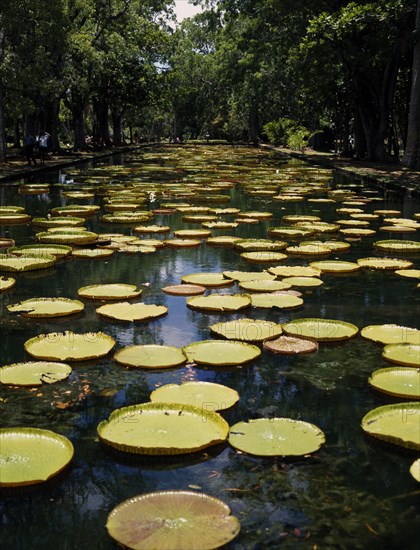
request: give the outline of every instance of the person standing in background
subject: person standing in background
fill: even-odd
[[[40,153],[41,166],[45,164],[45,160],[47,156],[48,148],[48,141],[50,136],[47,132],[43,130],[40,135],[38,141],[38,145]]]
[[[31,161],[33,161],[34,165],[37,165],[36,160],[34,154],[34,147],[36,142],[34,137],[30,132],[26,132],[25,134],[24,141],[24,153],[26,157],[28,165],[30,166],[31,165]]]

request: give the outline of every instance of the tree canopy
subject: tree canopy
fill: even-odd
[[[120,145],[129,139],[204,138],[257,142],[264,140],[294,148],[304,147],[308,142],[314,147],[376,161],[403,161],[408,167],[420,168],[420,79],[419,0],[348,1],[344,0],[194,0],[204,11],[175,26],[172,1],[168,0],[37,0],[3,0],[0,7],[0,159],[5,160],[6,143],[19,145],[24,131],[37,135],[44,128],[51,134],[51,147],[55,152],[66,144],[77,150],[92,146]]]

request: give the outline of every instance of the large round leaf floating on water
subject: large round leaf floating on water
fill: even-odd
[[[12,487],[38,484],[46,481],[56,475],[66,467],[72,459],[74,452],[73,444],[65,437],[49,430],[17,427],[0,429],[0,462],[1,466],[0,487]]]
[[[385,346],[382,353],[382,357],[390,362],[411,367],[420,368],[420,345],[410,344],[404,344],[391,344]]]
[[[325,442],[325,437],[322,431],[316,426],[307,422],[294,420],[289,418],[263,418],[248,421],[250,422],[239,422],[230,428],[229,439],[229,443],[238,450],[257,456],[286,456],[291,457],[302,456],[317,451]]]
[[[358,265],[366,268],[378,270],[397,270],[404,269],[412,267],[413,263],[410,261],[398,259],[386,258],[361,258],[357,260]]]
[[[264,342],[263,347],[265,350],[275,354],[286,355],[296,355],[316,352],[319,346],[317,342],[307,339],[288,336],[281,336],[274,340],[269,340]]]
[[[230,340],[232,339],[237,340],[255,342],[261,342],[269,338],[275,338],[282,333],[281,325],[271,321],[247,319],[238,319],[233,321],[217,323],[210,326],[210,330],[214,333]]]
[[[92,248],[83,248],[72,251],[72,256],[77,258],[84,259],[101,259],[110,256],[114,254],[114,250],[108,249]]]
[[[385,368],[374,371],[369,379],[369,384],[380,392],[390,395],[410,399],[420,399],[420,369],[417,369],[409,367],[392,367],[388,368]]]
[[[399,269],[395,271],[396,274],[403,277],[408,278],[420,279],[420,269]]]
[[[160,491],[162,492],[149,493],[134,497],[120,504],[109,514],[106,526],[110,536],[125,547],[135,550],[212,550],[224,546],[237,536],[240,530],[240,524],[237,518],[231,515],[229,507],[221,501],[205,494],[187,491]]]
[[[235,280],[240,282],[257,280],[261,281],[262,280],[274,280],[275,276],[267,272],[263,271],[253,271],[249,272],[245,271],[224,271],[223,274],[226,278]]]
[[[278,252],[266,251],[260,250],[262,251],[244,252],[239,255],[244,260],[257,263],[272,263],[281,261],[286,259],[288,255]]]
[[[321,270],[313,267],[305,266],[292,266],[287,265],[283,266],[279,266],[273,267],[268,268],[269,273],[279,277],[316,277],[321,274]]]
[[[410,473],[414,478],[416,481],[420,482],[420,459],[416,459],[418,460],[414,461],[410,468]]]
[[[65,245],[46,244],[44,245],[25,245],[20,247],[16,247],[9,249],[9,253],[20,256],[24,255],[35,256],[54,256],[58,258],[68,256],[72,251],[72,247]]]
[[[197,296],[186,299],[187,306],[193,309],[205,311],[230,312],[233,312],[241,310],[247,307],[251,304],[251,300],[249,296],[244,294],[236,294],[232,295],[226,294],[211,294],[207,296]]]
[[[243,364],[255,359],[261,355],[261,351],[257,346],[238,341],[212,340],[202,340],[204,341],[195,342],[183,347],[185,353],[189,362],[217,366],[230,366]]]
[[[229,279],[224,277],[223,273],[213,272],[208,273],[195,273],[187,275],[182,276],[181,279],[183,283],[193,284],[200,285],[206,287],[224,287],[233,284],[233,279]]]
[[[6,365],[0,368],[0,384],[23,386],[38,386],[44,384],[51,384],[62,380],[68,377],[72,370],[70,366],[64,363],[41,361],[26,362]]]
[[[420,402],[407,402],[405,403],[395,404],[382,406],[372,410],[363,417],[361,424],[363,430],[367,433],[372,436],[400,446],[418,451],[420,450],[420,431],[419,426]]]
[[[291,285],[283,281],[271,280],[255,280],[251,281],[244,281],[239,283],[239,285],[242,289],[253,292],[261,292],[265,293],[269,292],[273,292],[290,289]]]
[[[67,360],[72,361],[79,361],[99,358],[108,354],[115,344],[115,340],[108,335],[101,332],[79,333],[68,331],[43,334],[25,341],[24,348],[28,353],[36,358],[53,361],[63,361]]]
[[[104,305],[96,309],[96,312],[101,316],[110,319],[129,322],[140,321],[145,321],[157,318],[167,314],[168,308],[164,306],[153,304],[137,303],[133,304],[128,302],[119,302],[117,303]]]
[[[11,288],[15,285],[16,281],[14,278],[0,277],[0,292],[3,291],[9,290]]]
[[[218,414],[212,411],[208,411],[201,407],[172,403],[145,403],[126,407],[113,411],[108,419],[101,422],[98,426],[98,433],[101,440],[105,443],[121,451],[139,454],[156,455],[172,455],[196,452],[209,446],[221,443],[226,440],[229,428],[227,422]]]
[[[322,273],[347,273],[356,271],[362,268],[357,263],[345,261],[335,260],[321,260],[323,261],[311,262],[310,265],[312,267],[321,270]]]
[[[45,232],[37,233],[36,236],[37,240],[42,243],[47,243],[78,244],[90,244],[95,242],[97,238],[97,234],[89,231],[80,231],[79,233],[67,231],[52,233],[54,232]]]
[[[405,240],[383,240],[381,241],[377,241],[373,243],[374,247],[379,250],[386,251],[406,253],[420,253],[420,242]]]
[[[162,291],[169,295],[180,296],[192,296],[204,294],[206,291],[206,287],[200,285],[192,284],[181,284],[177,285],[172,285],[162,288]]]
[[[31,256],[17,256],[9,254],[0,254],[0,271],[21,272],[44,269],[54,266],[56,259],[54,256],[45,256],[41,257]]]
[[[271,308],[288,309],[292,309],[301,306],[303,303],[303,299],[299,297],[293,295],[285,294],[263,293],[258,293],[250,295],[251,299],[252,306],[256,308],[270,309]]]
[[[79,288],[78,293],[79,296],[85,298],[101,300],[109,300],[128,299],[137,297],[141,294],[142,290],[138,289],[136,285],[125,284],[121,283],[112,283],[110,284],[104,284],[92,285]]]
[[[239,400],[239,395],[235,390],[223,385],[210,382],[196,381],[179,384],[168,384],[160,387],[151,393],[150,398],[151,402],[159,402],[189,404],[201,408],[218,411],[230,408]]]
[[[363,338],[383,344],[420,344],[420,330],[414,328],[396,325],[397,324],[384,324],[382,325],[371,325],[363,328],[360,333]]]
[[[332,341],[339,341],[348,339],[356,335],[358,331],[358,327],[350,323],[339,320],[335,320],[319,318],[300,318],[287,323],[282,326],[284,332],[288,335],[294,336],[302,338],[307,338],[325,342]]]
[[[137,345],[124,347],[114,355],[114,359],[119,363],[126,366],[139,368],[154,369],[170,368],[181,365],[186,362],[186,357],[182,350],[174,346],[158,345],[153,344],[149,345]]]
[[[316,277],[298,277],[287,277],[281,280],[282,282],[291,286],[304,287],[315,287],[319,286],[323,284],[322,280]]]
[[[56,298],[34,298],[7,306],[8,311],[12,313],[21,313],[23,317],[32,318],[48,318],[64,316],[79,313],[84,310],[84,305],[81,301],[58,297]]]

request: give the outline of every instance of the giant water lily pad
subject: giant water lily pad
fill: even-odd
[[[316,352],[319,346],[317,342],[307,339],[288,336],[281,336],[273,340],[265,341],[263,345],[264,349],[272,353],[284,355],[293,355],[311,353]]]
[[[34,256],[48,256],[46,257],[52,256],[58,258],[67,256],[71,253],[72,249],[70,246],[64,245],[47,244],[43,245],[27,245],[19,247],[14,247],[9,249],[9,253],[20,256],[25,255]]]
[[[114,359],[119,363],[131,367],[153,369],[169,368],[181,365],[186,362],[186,356],[182,350],[174,346],[158,345],[140,345],[128,346],[120,350],[114,355]]]
[[[0,383],[3,384],[21,386],[35,386],[54,383],[62,380],[68,377],[72,373],[72,368],[66,364],[57,362],[37,361],[24,362],[6,365],[0,368]]]
[[[322,256],[328,255],[332,253],[331,249],[321,244],[301,244],[297,246],[291,246],[287,247],[286,252],[297,255]]]
[[[258,308],[271,309],[269,308],[292,309],[301,306],[303,303],[303,299],[299,297],[288,294],[260,293],[250,295],[251,299],[252,306]]]
[[[420,482],[420,458],[413,462],[410,468],[410,473],[416,481]]]
[[[101,300],[109,300],[128,299],[137,297],[142,293],[142,289],[137,289],[136,285],[125,284],[121,283],[111,283],[109,284],[105,284],[91,285],[79,288],[78,293],[79,296],[85,298]]]
[[[76,227],[83,226],[86,221],[84,218],[66,216],[62,218],[34,218],[32,221],[32,225],[36,227],[44,227],[48,228],[57,227]]]
[[[234,390],[226,386],[217,383],[198,381],[193,381],[180,384],[168,384],[160,387],[152,392],[149,399],[153,402],[178,403],[191,405],[206,409],[206,408],[217,411],[227,409],[233,406],[239,399],[239,394]]]
[[[400,446],[418,451],[420,450],[420,431],[419,426],[420,402],[408,402],[382,406],[368,412],[363,418],[361,422],[362,429],[367,433],[372,436]]]
[[[181,284],[177,285],[172,285],[162,288],[162,291],[168,294],[176,296],[191,296],[204,294],[206,290],[206,287],[200,285],[192,284]]]
[[[252,252],[245,252],[240,254],[241,258],[247,261],[258,263],[272,263],[281,261],[286,259],[287,255],[279,252],[267,251],[256,251]]]
[[[95,242],[97,238],[97,234],[89,231],[72,232],[68,231],[58,232],[47,232],[37,233],[36,236],[39,242],[44,243],[73,244],[90,244]]]
[[[406,344],[390,344],[385,346],[382,353],[382,357],[390,362],[411,367],[420,368],[420,345],[410,344]]]
[[[108,335],[101,332],[77,333],[68,331],[39,335],[26,341],[24,347],[28,353],[36,358],[53,361],[76,361],[94,359],[107,355],[115,344],[115,340]]]
[[[34,298],[7,306],[8,311],[12,313],[21,313],[23,317],[32,318],[55,317],[70,315],[81,312],[84,308],[84,304],[80,301],[57,297],[58,298]]]
[[[412,267],[413,263],[410,261],[400,259],[382,258],[361,258],[356,261],[362,267],[379,270],[400,270]]]
[[[241,271],[224,271],[223,273],[224,277],[235,280],[240,282],[247,281],[260,280],[258,281],[265,280],[274,280],[275,276],[269,273],[260,271],[253,272]]]
[[[179,239],[173,238],[175,239],[169,239],[164,241],[166,245],[173,247],[179,248],[183,248],[200,246],[201,244],[201,240],[197,239]]]
[[[239,285],[242,289],[253,292],[262,292],[266,293],[269,292],[273,292],[290,289],[291,285],[283,281],[271,280],[254,280],[250,281],[244,281],[239,283]]]
[[[373,245],[376,249],[384,251],[407,253],[420,253],[420,242],[413,241],[407,240],[383,240],[381,241],[376,241]]]
[[[202,229],[183,229],[181,230],[177,230],[173,232],[174,236],[178,238],[206,238],[212,235],[210,230]]]
[[[282,282],[286,284],[286,283],[292,286],[305,287],[315,287],[319,286],[323,284],[322,280],[316,277],[287,277],[283,279],[282,278]]]
[[[138,454],[159,455],[171,455],[197,452],[209,446],[220,443],[226,440],[229,427],[225,420],[217,413],[194,406],[174,403],[145,403],[126,407],[113,411],[108,419],[101,422],[98,426],[98,433],[101,440],[105,443],[119,450]]]
[[[0,292],[5,291],[10,289],[16,284],[16,280],[14,278],[0,277]]]
[[[221,501],[207,494],[185,491],[160,491],[162,492],[149,493],[134,497],[120,504],[109,514],[106,526],[110,536],[125,547],[135,550],[212,550],[224,546],[238,535],[240,528],[240,524],[237,518],[231,515],[229,507]]]
[[[114,250],[109,249],[92,248],[94,249],[86,248],[81,249],[72,250],[72,256],[81,259],[100,259],[108,257],[114,254]]]
[[[187,299],[186,302],[189,308],[206,311],[231,312],[237,311],[247,308],[251,303],[251,297],[245,294],[236,294],[232,295],[226,294],[212,294],[205,296],[195,296]]]
[[[356,263],[352,262],[337,260],[321,260],[323,261],[311,262],[310,265],[312,267],[321,270],[322,273],[347,273],[356,271],[360,269],[360,265]]]
[[[316,426],[307,422],[295,420],[288,418],[263,418],[242,422],[238,422],[230,428],[229,437],[229,443],[238,450],[257,456],[284,456],[293,457],[306,455],[317,451],[325,442],[325,437],[322,431]]]
[[[110,319],[130,322],[151,320],[165,315],[168,311],[167,307],[162,305],[139,303],[119,302],[117,303],[104,305],[96,309],[97,314]]]
[[[196,342],[183,347],[185,353],[189,362],[195,362],[199,364],[206,364],[216,366],[226,366],[243,364],[259,357],[262,351],[256,346],[239,341],[211,340],[204,340]]]
[[[185,283],[200,285],[206,287],[224,287],[233,284],[233,279],[229,279],[224,277],[223,273],[213,272],[208,273],[196,273],[185,275],[181,277],[182,282]]]
[[[32,217],[25,213],[14,213],[10,212],[8,213],[0,213],[0,225],[5,225],[24,224],[29,223]]]
[[[1,468],[0,487],[12,487],[38,484],[46,481],[60,472],[71,462],[74,452],[73,445],[66,437],[48,430],[22,427],[0,429],[0,464]]]
[[[269,267],[268,272],[279,277],[316,277],[321,274],[321,270],[313,267],[305,266],[292,266],[287,265],[283,266]]]
[[[216,334],[231,340],[237,340],[253,342],[261,342],[269,338],[274,338],[278,336],[282,333],[281,325],[271,321],[247,319],[238,319],[233,321],[217,323],[210,326],[210,330]]]
[[[0,254],[0,271],[23,272],[41,269],[46,269],[55,265],[56,258],[53,256],[45,256],[41,257],[24,255],[22,256],[17,256],[10,254]]]
[[[420,269],[399,269],[395,271],[396,274],[403,277],[408,278],[420,279]]]
[[[283,330],[286,334],[302,338],[307,338],[325,342],[345,340],[350,338],[356,335],[358,331],[358,327],[350,323],[339,320],[335,320],[319,318],[302,318],[300,319],[296,319],[283,325]]]
[[[376,389],[389,395],[411,399],[420,399],[420,369],[417,369],[409,367],[392,367],[388,368],[384,368],[374,371],[369,379],[369,384]]]
[[[403,343],[414,344],[420,344],[420,330],[414,328],[396,325],[397,324],[384,324],[382,325],[372,325],[365,327],[361,330],[361,336],[369,340],[383,344],[399,344]]]
[[[287,243],[282,241],[272,241],[268,239],[239,239],[234,245],[237,249],[248,252],[259,251],[280,251],[287,247]]]

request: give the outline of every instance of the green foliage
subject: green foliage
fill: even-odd
[[[284,146],[296,150],[302,150],[307,146],[310,139],[315,135],[322,132],[322,130],[316,130],[315,132],[311,132],[305,126],[299,125],[296,121],[286,117],[282,117],[275,121],[271,121],[263,126],[263,130],[271,144]]]

